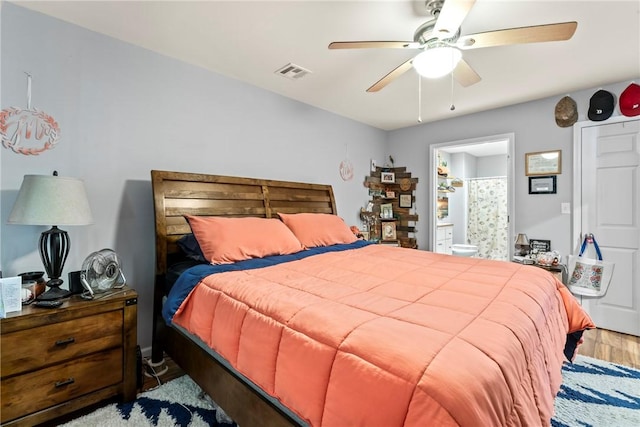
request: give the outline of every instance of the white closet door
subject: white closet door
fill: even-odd
[[[630,120],[617,123],[586,125],[580,129],[581,138],[574,154],[579,156],[579,161],[575,194],[580,196],[579,206],[575,230],[582,234],[593,233],[600,247],[604,259],[615,262],[614,274],[606,296],[599,298],[582,298],[582,303],[598,327],[640,336],[640,120]]]

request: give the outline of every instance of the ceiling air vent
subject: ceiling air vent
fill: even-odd
[[[299,66],[292,63],[290,63],[275,71],[275,73],[279,74],[287,78],[294,80],[300,79],[306,75],[311,73],[311,71]]]

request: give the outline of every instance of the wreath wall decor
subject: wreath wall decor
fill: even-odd
[[[26,73],[28,78],[27,91],[27,109],[23,109],[18,107],[10,107],[0,111],[0,135],[3,148],[9,148],[16,153],[26,155],[37,155],[44,151],[54,147],[59,140],[60,132],[59,126],[55,119],[47,114],[35,108],[31,108],[31,75]]]

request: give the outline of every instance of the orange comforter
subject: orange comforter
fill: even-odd
[[[314,426],[523,426],[550,425],[554,398],[560,386],[566,333],[594,326],[564,286],[543,269],[513,263],[457,257],[414,250],[372,245],[359,249],[322,254],[265,268],[209,275],[195,288],[175,315],[173,321],[199,337],[266,392]]]

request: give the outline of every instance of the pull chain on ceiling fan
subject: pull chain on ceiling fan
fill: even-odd
[[[480,81],[480,77],[462,57],[465,50],[519,44],[569,40],[576,31],[577,25],[576,21],[505,29],[466,35],[461,35],[461,25],[474,4],[476,0],[426,0],[425,9],[433,18],[421,25],[415,32],[413,41],[351,41],[331,42],[328,49],[390,48],[401,49],[418,49],[422,51],[414,57],[399,65],[367,89],[367,92],[377,92],[413,67],[422,77],[437,78],[452,73],[452,77],[465,88]]]

